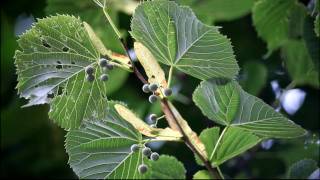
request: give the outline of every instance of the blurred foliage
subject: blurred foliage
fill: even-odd
[[[221,168],[224,173],[233,178],[251,178],[286,177],[290,166],[298,161],[306,158],[315,160],[319,164],[319,88],[319,53],[319,37],[315,35],[316,27],[316,16],[319,20],[318,11],[308,8],[310,3],[319,1],[309,0],[301,1],[294,11],[290,10],[288,25],[289,29],[287,41],[281,44],[280,50],[276,50],[267,57],[264,56],[267,51],[267,43],[259,37],[253,24],[251,11],[257,1],[253,0],[238,1],[224,0],[179,0],[181,4],[191,5],[197,15],[201,19],[207,23],[214,23],[221,27],[220,31],[231,39],[241,70],[239,80],[244,89],[258,96],[271,105],[276,100],[270,84],[272,80],[277,80],[283,89],[293,80],[297,81],[298,87],[307,93],[305,101],[296,114],[286,116],[310,131],[308,136],[293,140],[275,140],[271,148],[267,150],[257,146],[248,152],[223,164]],[[110,27],[95,4],[89,0],[82,1],[72,0],[36,0],[31,3],[27,0],[5,1],[1,7],[1,151],[2,155],[1,164],[1,177],[27,177],[38,178],[42,177],[61,178],[75,178],[74,174],[67,163],[67,156],[64,150],[64,138],[65,132],[52,123],[48,118],[48,106],[39,106],[21,109],[20,107],[25,104],[25,100],[19,98],[15,89],[16,79],[13,55],[17,47],[15,31],[17,18],[23,14],[32,15],[36,18],[42,18],[49,14],[71,14],[79,16],[90,24],[101,38],[107,47],[118,52],[123,52]],[[142,84],[134,77],[122,71],[114,71],[109,86],[109,97],[116,100],[124,101],[131,108],[137,112],[142,119],[150,112],[160,114],[160,104],[150,105],[147,101],[147,95],[141,92]],[[198,134],[202,129],[216,125],[208,120],[191,101],[193,91],[201,81],[177,72],[174,77],[174,83],[175,105],[189,124]],[[158,150],[160,154],[175,155],[177,159],[183,162],[187,170],[187,177],[190,178],[201,169],[196,163],[191,152],[184,144],[168,142]],[[111,9],[114,18],[131,46],[132,40],[127,33],[129,29],[131,16],[128,12],[115,7]],[[165,122],[161,121],[160,126],[166,126]],[[271,26],[270,31],[274,31],[275,26]],[[311,69],[313,75],[307,76]],[[232,3],[231,7],[228,3]]]
[[[314,179],[309,177],[317,168],[317,162],[313,160],[309,159],[304,159],[295,163],[290,167],[288,175],[288,178],[293,179]],[[317,177],[316,175],[315,177]]]
[[[204,22],[210,24],[214,22],[229,21],[237,19],[244,16],[249,13],[253,5],[256,0],[243,0],[239,1],[231,0],[204,0],[206,1],[198,0],[177,0],[177,2],[183,5],[185,5],[190,6],[199,18]]]

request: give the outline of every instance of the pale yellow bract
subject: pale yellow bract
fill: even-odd
[[[142,134],[149,137],[155,138],[155,140],[164,141],[181,141],[182,135],[179,131],[174,130],[170,128],[164,128],[166,129],[158,128],[153,128],[151,127],[142,120],[136,116],[133,112],[126,107],[120,104],[117,104],[114,106],[116,110],[121,117],[128,122],[136,129]]]
[[[143,67],[148,77],[148,82],[151,83],[155,83],[162,87],[159,89],[161,90],[166,89],[168,85],[166,80],[164,71],[163,70],[155,58],[149,50],[142,44],[138,42],[135,42],[134,45],[134,49],[136,53],[137,57],[139,61]],[[158,90],[160,97],[163,97],[162,92],[161,92]]]

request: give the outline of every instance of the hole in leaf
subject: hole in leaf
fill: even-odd
[[[54,98],[54,94],[52,93],[50,94],[49,95],[48,93],[47,98],[53,99],[51,98]]]
[[[61,87],[59,87],[57,93],[59,95],[61,95],[63,92],[63,88]]]
[[[69,48],[68,47],[64,47],[61,49],[65,52],[69,51]]]
[[[57,64],[56,67],[58,69],[62,69],[62,66],[60,61],[57,61],[58,66]]]
[[[44,40],[42,40],[42,42],[43,46],[47,48],[51,48],[51,46]]]

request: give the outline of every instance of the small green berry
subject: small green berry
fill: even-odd
[[[89,75],[92,75],[94,72],[94,68],[92,66],[88,66],[85,68],[85,72]]]
[[[103,81],[107,81],[109,78],[110,77],[106,74],[102,74],[100,77],[100,80]]]
[[[153,152],[150,157],[151,160],[156,161],[159,159],[159,154],[155,152]]]
[[[146,147],[142,149],[143,156],[144,155],[148,157],[150,156],[152,152],[150,148]]]
[[[158,85],[154,83],[153,83],[149,85],[149,89],[153,92],[154,92],[158,89]]]
[[[86,75],[86,80],[89,82],[93,82],[95,78],[94,75],[90,74]]]
[[[142,164],[138,166],[138,170],[140,174],[142,174],[147,173],[145,172],[149,169],[148,168],[145,164]]]
[[[99,62],[100,67],[106,67],[108,63],[108,60],[104,58],[101,58]]]
[[[158,98],[156,95],[150,95],[149,98],[149,102],[152,103],[156,102]]]
[[[112,64],[107,64],[106,66],[108,70],[112,70],[114,67],[114,65]]]
[[[150,114],[148,118],[151,123],[155,123],[157,119],[157,118],[156,114],[151,114],[151,116]]]
[[[150,92],[149,85],[148,84],[144,84],[142,88],[143,92],[148,93]]]
[[[137,152],[139,149],[139,145],[135,144],[134,143],[131,147],[131,151],[133,152]]]
[[[172,89],[168,88],[164,90],[164,95],[167,96],[167,97],[172,95]]]

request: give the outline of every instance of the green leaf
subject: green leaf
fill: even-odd
[[[114,51],[112,52],[124,53],[122,46],[117,37],[114,31],[107,21],[101,9],[91,0],[80,1],[76,0],[47,0],[47,6],[45,10],[47,15],[59,13],[67,13],[79,16],[82,20],[88,22],[92,26],[94,30],[101,39],[104,45],[108,49]],[[133,8],[137,7],[137,2],[129,0],[117,0],[117,2],[113,2],[108,4],[108,12],[117,26],[119,23],[118,16],[119,10],[127,12],[133,12]],[[106,84],[107,94],[109,95],[118,90],[125,83],[128,78],[128,72],[124,71],[120,71],[111,71],[109,79],[117,79],[117,81],[108,81]],[[110,0],[107,1],[110,2]]]
[[[311,85],[315,87],[319,87],[319,74],[317,70],[315,69],[317,68],[312,61],[305,44],[303,41],[293,40],[286,42],[282,50],[284,50],[283,51],[286,67],[290,76],[294,82],[298,85],[304,85],[306,84]]]
[[[288,18],[297,3],[293,0],[272,0],[274,1],[266,0],[262,0],[255,3],[252,13],[253,22],[258,34],[263,40],[267,42],[267,45],[269,53],[281,46],[289,37],[289,23]]]
[[[250,62],[246,62],[243,67],[243,80],[240,81],[240,84],[243,89],[249,93],[253,95],[258,95],[262,89],[263,89],[267,82],[268,71],[265,65],[259,62],[253,61],[248,61]]]
[[[300,39],[303,33],[304,21],[308,14],[307,13],[307,8],[302,4],[298,4],[294,6],[290,12],[289,17],[288,15],[289,25],[289,38],[292,39]]]
[[[222,136],[221,140],[219,140],[219,133],[220,128],[216,127],[214,128],[207,129],[201,132],[200,138],[205,145],[208,156],[210,161],[213,165],[217,166],[230,159],[242,153],[251,148],[255,145],[260,142],[260,138],[250,132],[244,130],[236,127],[228,127],[220,136]]]
[[[202,170],[198,171],[195,175],[194,173],[193,179],[212,179],[208,171],[206,170]]]
[[[234,86],[232,83],[228,83],[228,80],[220,79],[214,82],[218,85],[212,88],[212,81],[203,81],[200,85],[195,91],[193,95],[193,99],[196,104],[200,107],[204,115],[205,115],[216,122],[223,125],[230,125],[232,121],[235,117],[237,113],[240,102],[240,94],[238,90]]]
[[[230,126],[237,127],[251,132],[259,136],[266,138],[274,137],[275,138],[291,138],[304,135],[307,132],[302,128],[283,116],[283,115],[275,111],[273,108],[266,104],[260,99],[247,93],[240,87],[236,81],[224,82],[220,80],[211,79],[207,81],[203,81],[193,94],[193,99],[196,104],[208,118],[222,125],[230,124]],[[225,101],[220,100],[230,99],[232,92],[240,94],[240,101],[236,107],[234,102],[229,107]],[[233,117],[231,121],[222,121],[219,116],[214,115],[217,114],[226,114],[231,110],[236,112],[235,116]]]
[[[319,39],[316,35],[313,30],[313,25],[312,18],[308,16],[304,18],[303,32],[302,36],[309,54],[313,62],[315,68],[318,72],[320,70],[319,68],[320,62],[319,64],[320,58],[320,50]]]
[[[48,116],[65,129],[70,129],[78,127],[83,119],[87,119],[91,117],[100,118],[105,116],[104,108],[106,101],[105,97],[106,91],[105,84],[97,79],[103,73],[97,66],[97,61],[101,57],[90,40],[87,33],[84,29],[80,20],[72,16],[63,15],[41,19],[28,31],[22,35],[18,41],[19,45],[23,51],[18,50],[15,55],[18,78],[18,84],[17,86],[20,96],[30,100],[26,106],[41,104],[51,102],[51,109]],[[95,81],[90,83],[86,81],[84,69],[89,65],[96,67],[95,74]]]
[[[318,169],[317,164],[317,162],[313,160],[309,159],[303,159],[293,164],[290,168],[288,173],[288,177],[286,178],[293,179],[308,179],[309,176],[317,169]]]
[[[186,178],[185,173],[186,175],[186,171],[182,163],[179,161],[174,157],[165,155],[161,155],[157,161],[149,161],[148,165],[149,169],[147,172],[145,176],[145,178],[150,179],[184,179]]]
[[[197,16],[202,20],[205,20],[205,22],[212,23],[212,21],[218,22],[223,21],[229,21],[237,19],[242,17],[250,13],[251,9],[254,4],[255,0],[243,0],[239,1],[231,0],[203,0],[200,2],[196,0],[192,0],[188,1],[184,0],[179,0],[178,2],[183,5],[187,5],[191,7],[194,11]]]
[[[260,142],[260,138],[252,133],[236,127],[231,127],[226,130],[226,131],[222,139],[217,147],[216,154],[212,157],[211,161],[214,165],[218,165],[240,154],[241,154],[254,146],[258,143]],[[208,150],[208,153],[214,151],[212,150]]]
[[[107,110],[108,114],[106,117],[100,120],[87,121],[77,130],[73,130],[69,131],[66,137],[66,150],[69,155],[69,164],[77,175],[82,179],[122,179],[131,178],[138,179],[142,177],[137,170],[139,165],[148,159],[143,158],[141,151],[135,152],[131,152],[130,145],[137,144],[141,144],[142,138],[141,134],[119,116],[114,107],[115,102],[110,102]]]
[[[234,78],[237,74],[239,70],[231,45],[230,40],[218,32],[218,27],[208,26],[200,22],[193,13],[190,8],[179,6],[174,2],[163,0],[158,0],[154,1],[141,3],[135,11],[131,24],[131,35],[139,42],[148,48],[156,59],[160,62],[176,68],[185,73],[200,79],[208,79],[214,77],[223,77]]]

